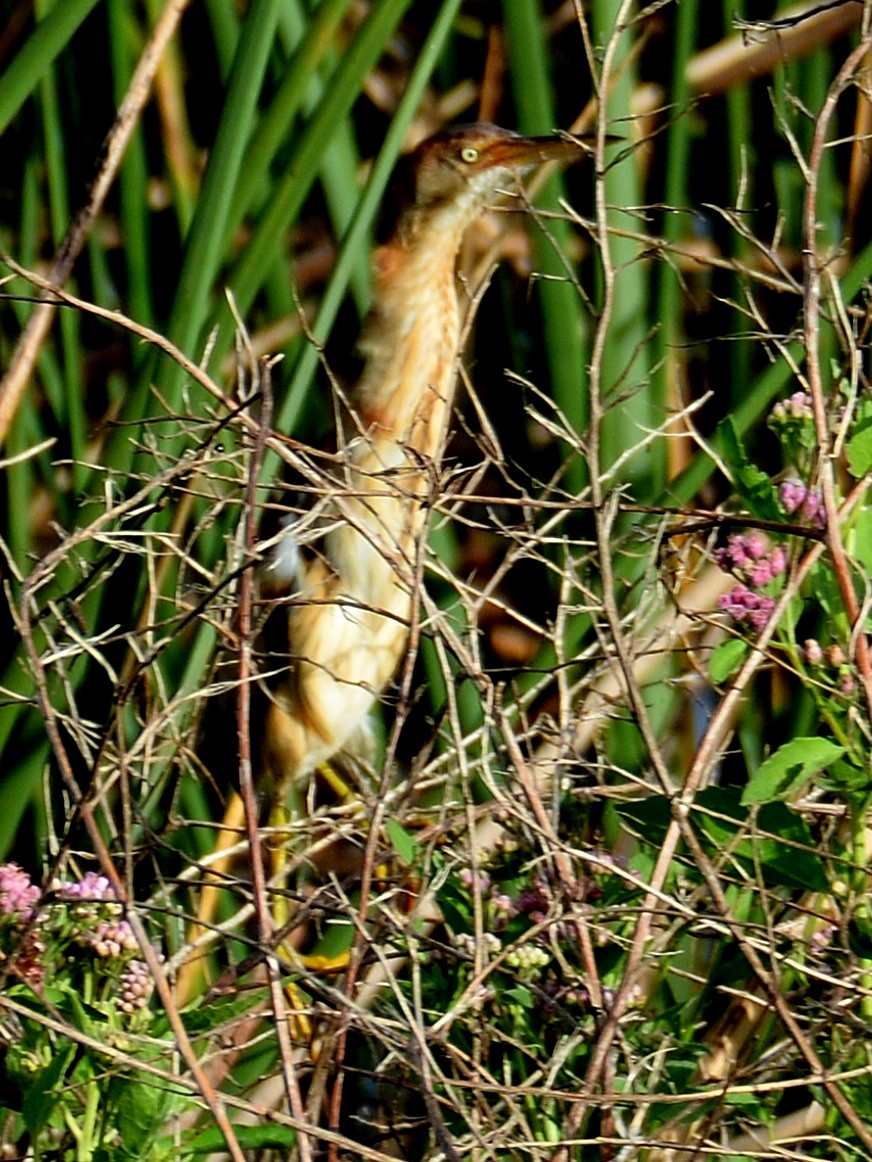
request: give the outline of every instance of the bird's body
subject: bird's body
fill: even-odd
[[[292,783],[355,744],[375,701],[396,672],[406,646],[412,612],[416,553],[424,530],[426,502],[452,411],[459,353],[461,310],[456,281],[457,255],[468,227],[516,174],[550,158],[582,157],[582,147],[568,138],[523,138],[483,122],[428,139],[402,165],[400,207],[386,242],[376,251],[373,308],[360,343],[366,367],[350,398],[349,430],[340,435],[336,494],[326,502],[326,530],[312,552],[298,552],[293,521],[288,525],[286,539],[262,569],[262,588],[268,598],[283,598],[272,616],[281,616],[284,659],[264,658],[264,669],[272,671],[261,753],[262,774],[275,803],[283,799]]]

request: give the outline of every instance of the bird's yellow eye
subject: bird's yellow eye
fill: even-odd
[[[460,152],[460,158],[466,163],[472,164],[478,160],[480,156],[480,150],[471,146],[466,146]]]

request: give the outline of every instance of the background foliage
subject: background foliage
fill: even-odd
[[[3,939],[7,1143],[60,1157],[176,1157],[230,1150],[231,1156],[576,1157],[866,1157],[872,1148],[867,1037],[872,981],[867,844],[871,678],[866,638],[870,567],[869,216],[869,3],[831,5],[809,20],[736,33],[735,18],[770,20],[771,4],[357,0],[145,0],[4,0],[0,7],[0,248],[9,258],[0,311],[4,619],[0,719],[0,858],[22,864],[42,893],[6,880]],[[246,519],[267,504],[282,459],[310,467],[333,415],[333,386],[354,379],[354,339],[369,305],[369,264],[378,208],[398,153],[447,122],[483,117],[528,132],[606,129],[595,163],[552,176],[534,192],[535,214],[490,216],[471,234],[462,265],[471,289],[487,285],[467,352],[468,383],[442,469],[414,650],[385,701],[379,754],[352,804],[312,794],[293,843],[296,941],[316,958],[265,969],[252,918],[263,906],[241,855],[230,868],[213,861],[218,825],[237,780],[233,718],[213,708],[230,685]],[[149,1009],[129,1001],[132,956],[159,988]],[[86,917],[71,886],[114,872]],[[265,394],[273,400],[273,434],[260,455],[253,439]],[[34,302],[46,281],[72,296],[50,311]],[[111,926],[119,949],[83,938],[88,923]],[[193,918],[216,886],[218,911],[203,928]]]

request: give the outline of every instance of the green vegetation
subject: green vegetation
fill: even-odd
[[[735,33],[735,3],[579,4],[307,0],[0,0],[0,434],[4,619],[0,692],[0,1153],[41,1159],[338,1158],[812,1158],[847,1161],[872,1155],[872,1092],[867,1037],[872,1005],[869,839],[872,672],[867,641],[872,570],[869,166],[870,2],[841,5],[793,28]],[[604,132],[589,164],[530,180],[530,212],[490,215],[470,235],[462,270],[477,308],[454,432],[438,469],[414,645],[375,725],[375,756],[345,772],[352,798],[313,781],[289,830],[289,881],[259,890],[242,833],[224,832],[232,863],[215,854],[222,819],[238,783],[238,619],[247,520],[287,502],[274,483],[289,466],[319,487],[318,447],[355,372],[354,340],[367,310],[377,212],[398,154],[447,122],[484,118],[529,132]],[[290,936],[276,957],[258,940],[258,917],[283,893]],[[143,77],[155,37],[163,38],[156,76]]]

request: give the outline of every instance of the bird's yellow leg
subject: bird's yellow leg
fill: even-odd
[[[280,930],[287,927],[291,918],[288,896],[285,890],[284,873],[287,866],[287,830],[293,818],[303,817],[301,807],[289,809],[286,802],[274,804],[270,814],[271,838],[270,842],[271,860],[271,880],[278,890],[271,909],[271,914],[275,927]],[[279,955],[292,967],[313,972],[328,972],[340,970],[347,966],[350,952],[347,948],[336,954],[307,953],[302,955],[283,941],[279,948]],[[356,793],[328,762],[317,767],[317,773],[341,803],[353,802],[357,797]]]
[[[220,855],[238,843],[244,826],[244,807],[241,797],[235,791],[230,798],[222,821],[209,870],[204,879],[195,919],[190,922],[186,934],[186,944],[190,948],[207,934],[216,917],[223,881],[227,874],[233,857]],[[291,909],[285,887],[285,873],[288,865],[289,829],[293,821],[303,816],[302,803],[295,803],[289,808],[285,801],[272,806],[269,819],[270,833],[269,842],[271,882],[278,887],[269,909],[276,930],[286,928],[291,919]],[[192,951],[180,965],[175,990],[177,1002],[181,1005],[189,1004],[202,989],[205,980],[205,952],[198,955]],[[348,951],[333,955],[312,954],[303,956],[284,943],[278,952],[289,967],[318,972],[336,971],[347,965]],[[318,768],[318,774],[340,802],[347,803],[356,799],[355,790],[326,762]],[[290,999],[294,1009],[299,1012],[299,996]]]
[[[221,855],[239,842],[244,826],[244,806],[240,796],[233,792],[226,808],[214,850],[215,857],[203,881],[196,917],[188,926],[186,934],[186,945],[190,951],[179,967],[175,988],[176,1001],[181,1006],[188,1004],[201,989],[205,980],[205,952],[194,954],[193,945],[206,934],[215,921],[222,881],[227,875],[232,859],[231,855]]]
[[[323,763],[317,769],[318,774],[335,795],[340,802],[347,803],[357,798],[356,794],[346,781],[327,763]]]
[[[275,886],[275,894],[272,899],[270,910],[275,929],[283,929],[288,925],[291,915],[286,889],[288,850],[290,839],[289,829],[293,819],[302,817],[300,811],[291,810],[283,800],[272,804],[269,816],[270,836],[267,844],[270,856],[270,880]]]

